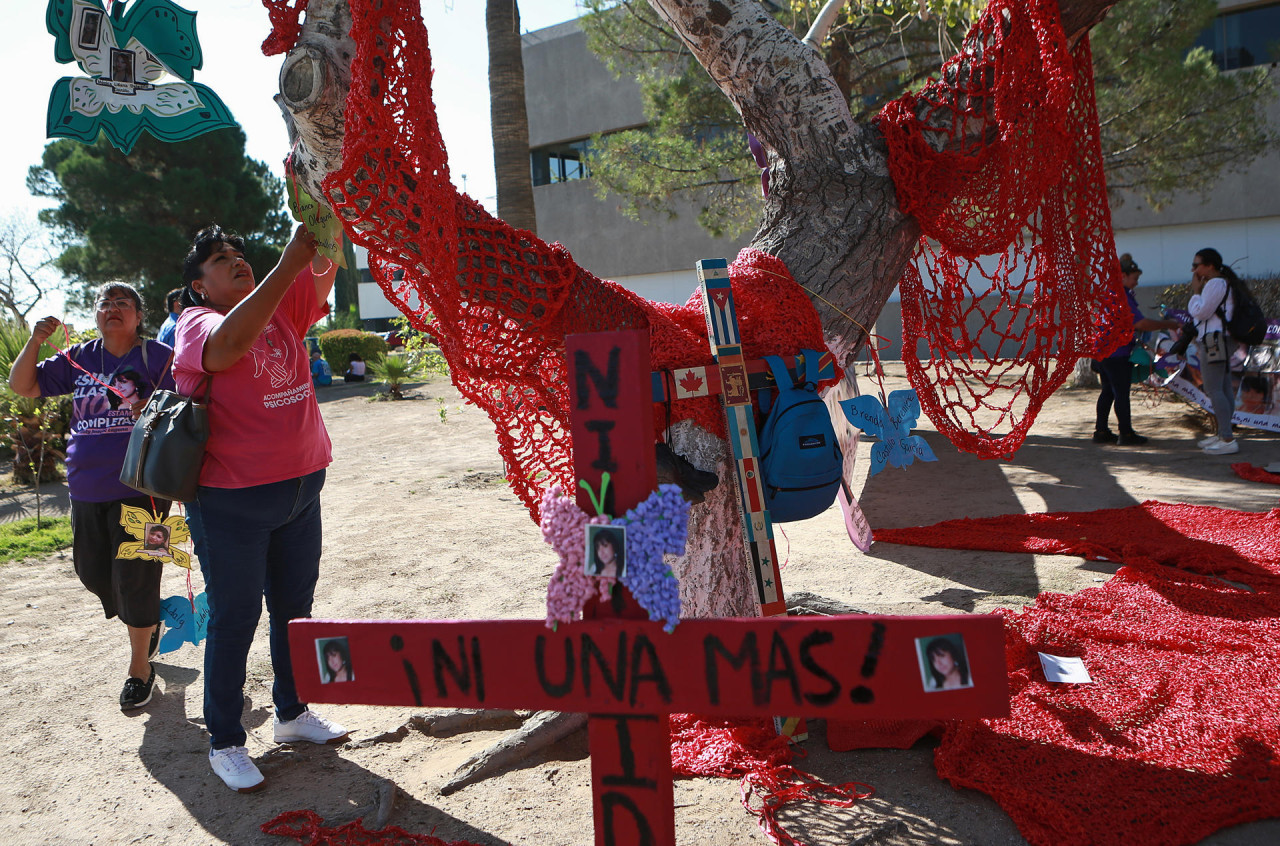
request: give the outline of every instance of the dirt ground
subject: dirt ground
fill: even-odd
[[[264,791],[235,795],[209,770],[202,716],[201,649],[188,644],[157,661],[158,693],[145,709],[123,716],[116,702],[128,660],[122,626],[102,619],[100,608],[77,582],[67,553],[0,567],[0,844],[245,844],[293,842],[260,834],[259,826],[284,811],[310,808],[334,825],[355,818],[389,782],[396,788],[391,824],[450,840],[542,846],[592,843],[588,751],[582,732],[504,774],[443,797],[439,789],[460,762],[503,735],[495,730],[435,739],[415,730],[384,736],[411,721],[412,709],[321,705],[317,709],[351,729],[353,742],[343,747],[278,747],[271,741],[270,676],[264,623],[250,658],[246,716],[249,751],[268,777]],[[323,413],[335,445],[325,493],[325,550],[315,616],[360,619],[541,618],[545,585],[556,559],[505,483],[490,421],[440,381],[418,386],[404,402],[368,402],[371,385],[335,386],[321,391]],[[859,497],[872,527],[913,526],[964,516],[1123,507],[1152,498],[1262,511],[1277,505],[1280,487],[1242,481],[1228,467],[1234,460],[1262,464],[1280,460],[1280,437],[1246,432],[1239,456],[1207,457],[1193,446],[1205,419],[1178,402],[1135,403],[1135,427],[1152,439],[1141,449],[1091,444],[1093,390],[1063,390],[1052,398],[1013,462],[978,461],[922,427],[940,461],[870,478]],[[1115,568],[1074,558],[939,550],[876,544],[867,555],[852,548],[836,511],[786,528],[784,588],[837,599],[870,613],[960,613],[1022,607],[1042,591],[1071,592],[1106,581]],[[792,831],[810,844],[1018,844],[1024,842],[1009,818],[983,793],[954,789],[936,776],[929,739],[906,751],[829,752],[820,720],[798,765],[831,782],[855,780],[874,785],[876,796],[847,810],[821,812],[809,806],[787,818]],[[736,779],[694,779],[675,783],[676,823],[680,843],[724,846],[769,842],[741,806]],[[1218,846],[1280,843],[1280,819],[1227,828],[1203,842]],[[0,520],[35,513],[29,491],[0,490]],[[185,593],[184,571],[169,567],[161,595]],[[66,512],[65,489],[53,489],[43,507]]]

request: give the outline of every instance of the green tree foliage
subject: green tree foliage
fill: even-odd
[[[1103,144],[1110,188],[1135,190],[1155,206],[1168,199],[1173,190],[1205,188],[1224,167],[1242,167],[1276,140],[1265,124],[1264,107],[1275,91],[1264,71],[1219,73],[1205,51],[1190,51],[1195,38],[1213,20],[1215,0],[1123,0],[1092,33]],[[749,153],[741,118],[684,46],[675,38],[645,0],[585,0],[589,13],[581,19],[591,50],[617,75],[639,80],[647,126],[594,138],[588,164],[599,196],[622,200],[624,212],[636,218],[645,210],[671,214],[683,199],[697,203],[700,223],[714,234],[742,235],[757,223],[760,207],[759,171]],[[984,0],[930,0],[923,15],[918,0],[854,2],[844,4],[820,50],[857,121],[870,121],[886,102],[922,85],[958,47]],[[762,4],[801,38],[826,4],[820,0]]]
[[[1109,189],[1136,191],[1155,209],[1168,202],[1176,191],[1200,192],[1210,189],[1223,169],[1240,169],[1279,140],[1266,124],[1263,109],[1275,95],[1276,85],[1263,67],[1220,73],[1209,51],[1202,48],[1190,49],[1196,38],[1211,25],[1218,8],[1214,0],[1123,0],[1094,31],[1091,38],[1102,139]]]
[[[46,145],[41,164],[30,168],[27,187],[34,195],[58,200],[58,206],[41,212],[41,222],[52,229],[63,250],[55,263],[73,286],[67,301],[87,307],[97,286],[109,281],[123,280],[139,287],[148,309],[147,325],[154,329],[165,319],[164,294],[181,282],[181,265],[196,231],[214,222],[245,236],[247,257],[259,279],[275,264],[292,228],[283,207],[283,183],[272,175],[265,164],[246,157],[244,132],[236,128],[211,132],[180,143],[163,143],[144,134],[127,157],[101,137],[93,146],[62,138]]]

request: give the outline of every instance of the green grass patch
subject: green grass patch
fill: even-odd
[[[28,518],[0,524],[0,564],[36,557],[70,547],[72,542],[72,533],[70,517],[48,518],[41,518],[38,530],[36,518]]]

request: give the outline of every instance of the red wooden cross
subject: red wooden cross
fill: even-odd
[[[894,617],[871,616],[686,620],[668,634],[618,585],[613,602],[589,605],[581,622],[549,629],[543,621],[408,621],[378,622],[295,620],[289,624],[290,646],[300,698],[319,703],[538,709],[588,713],[596,846],[673,846],[675,839],[668,714],[690,713],[747,717],[782,713],[851,719],[968,718],[1008,715],[1002,621],[996,616]],[[632,331],[572,336],[566,342],[573,420],[575,472],[598,491],[603,471],[611,475],[608,513],[621,514],[655,489],[648,332]],[[931,690],[928,646],[941,638],[959,648],[968,667],[963,687]],[[344,639],[354,676],[347,682],[324,682],[323,655],[327,642]],[[585,495],[578,504],[594,511]]]

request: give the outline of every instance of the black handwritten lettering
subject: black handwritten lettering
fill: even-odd
[[[577,392],[577,408],[582,411],[591,407],[590,396],[587,383],[589,377],[606,408],[617,408],[617,400],[619,385],[620,347],[614,346],[608,353],[607,375],[602,373],[595,367],[587,350],[575,350],[574,364]]]
[[[478,637],[471,637],[472,657],[472,663],[475,670],[476,697],[479,702],[484,702],[485,698],[485,690],[483,670],[483,666],[481,658],[480,641]]]
[[[415,668],[407,658],[403,658],[402,662],[415,704],[422,707],[423,703],[418,679]],[[390,644],[393,651],[400,652],[404,647],[404,641],[402,637],[398,635],[393,635],[390,639]]]
[[[804,637],[800,643],[799,652],[800,663],[809,672],[828,683],[828,688],[821,692],[805,692],[804,699],[815,706],[825,706],[834,703],[839,696],[841,686],[838,680],[821,665],[812,654],[814,648],[833,642],[835,637],[830,631],[815,630]]]
[[[634,822],[636,830],[636,837],[622,842],[632,842],[640,846],[651,846],[654,842],[652,830],[647,820],[641,810],[630,797],[616,791],[607,791],[601,795],[601,805],[603,813],[603,839],[606,846],[616,846],[620,841],[615,829],[614,814],[615,806],[620,807],[629,813]]]
[[[605,684],[609,689],[614,699],[620,702],[624,700],[627,672],[627,635],[622,631],[618,636],[616,658],[616,673],[609,665],[607,659],[589,634],[583,633],[581,637],[581,657],[582,687],[585,695],[590,696],[592,679],[591,662],[593,658],[599,668]]]
[[[743,638],[738,654],[731,653],[716,635],[708,635],[704,640],[704,656],[708,695],[712,704],[720,704],[720,683],[718,657],[723,657],[733,670],[741,670],[749,661],[753,679],[759,676],[759,655],[755,632],[750,632]]]
[[[621,774],[601,776],[601,784],[618,787],[634,787],[652,790],[656,788],[656,782],[652,779],[640,777],[636,771],[636,762],[629,722],[634,721],[657,723],[658,717],[650,715],[641,715],[637,716],[622,716],[596,717],[596,719],[607,719],[613,722],[617,733],[619,762],[622,770]]]
[[[779,632],[775,630],[772,635],[768,670],[761,685],[753,684],[758,694],[762,688],[764,699],[757,699],[760,704],[772,701],[772,693],[775,682],[785,679],[789,684],[792,700],[797,706],[800,702],[800,684],[788,646]]]
[[[463,636],[458,636],[457,641],[459,662],[455,663],[439,640],[432,639],[432,667],[438,696],[444,699],[448,694],[448,688],[443,674],[448,673],[462,694],[469,693],[471,688],[471,666],[466,654]]]
[[[594,420],[585,422],[585,428],[598,436],[598,456],[590,463],[593,468],[613,473],[617,471],[618,465],[612,454],[609,432],[615,427],[615,422],[607,420]]]
[[[535,643],[535,666],[540,686],[548,695],[559,698],[568,694],[573,689],[576,668],[572,638],[563,638],[564,654],[564,674],[563,681],[559,683],[554,683],[548,679],[547,674],[545,652],[547,640],[545,636],[539,636]]]
[[[883,646],[886,627],[883,623],[875,622],[872,626],[872,632],[870,642],[861,669],[861,676],[865,679],[869,679],[874,675],[877,668],[879,656]],[[850,700],[860,704],[869,704],[875,701],[874,691],[866,685],[859,685],[850,690]]]
[[[632,652],[632,678],[630,700],[632,706],[636,705],[638,689],[641,683],[648,682],[656,685],[658,694],[664,704],[671,702],[672,694],[670,683],[658,657],[656,649],[647,636],[640,634],[635,639]],[[647,668],[642,672],[642,664],[647,664]]]

